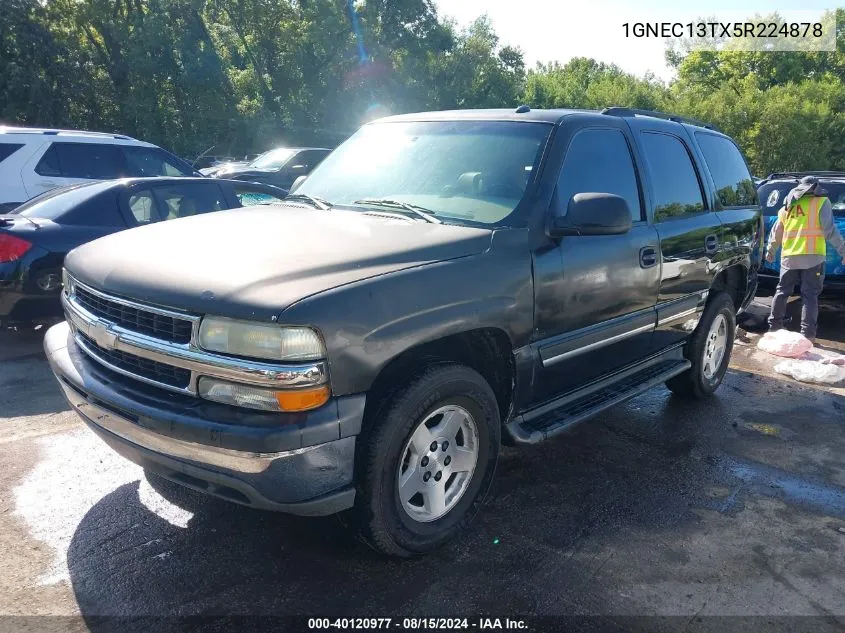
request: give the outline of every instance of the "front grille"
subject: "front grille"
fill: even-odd
[[[93,293],[78,285],[75,290],[75,301],[86,310],[91,313],[131,331],[150,336],[173,343],[186,344],[190,342],[192,330],[192,321],[159,314],[155,312],[141,309],[126,305],[116,300],[107,299]]]
[[[128,373],[180,389],[186,389],[190,386],[191,374],[189,370],[150,360],[118,350],[111,350],[100,347],[95,341],[80,331],[76,333],[88,350],[100,360]]]

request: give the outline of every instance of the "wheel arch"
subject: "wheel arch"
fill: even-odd
[[[742,262],[728,267],[718,273],[714,278],[710,287],[710,296],[722,291],[726,292],[732,299],[736,313],[740,312],[744,303],[748,289],[748,269]]]
[[[384,365],[376,376],[368,393],[364,420],[373,417],[395,390],[403,385],[424,367],[434,364],[452,362],[462,364],[478,372],[488,383],[495,394],[502,424],[509,418],[514,400],[515,378],[515,366],[512,342],[505,331],[494,327],[483,327],[445,336],[418,344],[403,351]]]

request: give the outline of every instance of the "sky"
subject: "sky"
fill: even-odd
[[[537,61],[566,61],[576,56],[583,56],[618,65],[625,70],[640,76],[649,71],[668,82],[673,72],[664,64],[665,41],[657,39],[647,40],[624,36],[623,23],[676,21],[686,23],[701,17],[716,17],[719,22],[743,21],[756,13],[765,14],[777,11],[787,18],[804,21],[808,19],[808,13],[791,13],[792,10],[811,10],[817,16],[835,3],[810,0],[789,3],[770,0],[699,0],[694,5],[666,0],[640,0],[635,3],[611,0],[434,0],[441,15],[454,18],[462,27],[484,13],[490,17],[502,43],[522,48],[528,66],[533,67]]]

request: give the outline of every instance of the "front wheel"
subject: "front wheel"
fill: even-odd
[[[454,537],[476,514],[491,484],[497,462],[500,439],[500,421],[496,399],[488,383],[474,370],[458,364],[440,364],[425,369],[404,388],[396,392],[375,416],[360,439],[357,463],[358,494],[354,511],[359,533],[370,546],[385,554],[405,557],[430,551]]]
[[[676,394],[691,398],[702,398],[712,395],[720,385],[727,370],[733,346],[736,324],[734,304],[730,296],[723,292],[719,292],[711,296],[700,320],[685,349],[685,355],[691,363],[691,368],[666,382],[666,386]]]

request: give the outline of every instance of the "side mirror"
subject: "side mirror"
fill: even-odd
[[[290,188],[289,193],[293,193],[307,178],[307,175],[301,175],[295,179]]]
[[[620,235],[629,232],[632,226],[631,212],[625,199],[617,195],[606,193],[585,192],[576,194],[569,200],[565,215],[554,215],[551,219],[548,233],[552,237],[561,237],[569,235]]]

